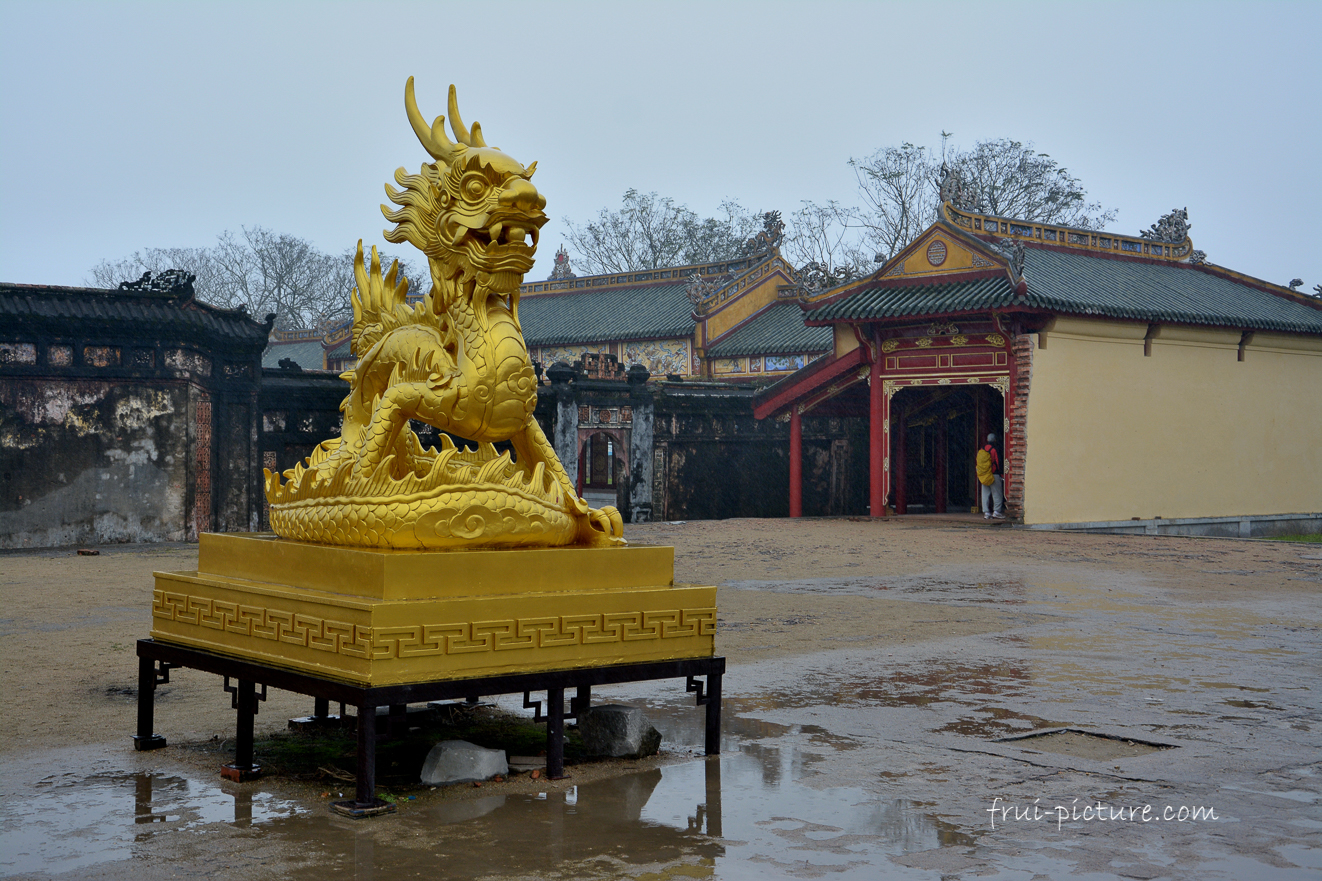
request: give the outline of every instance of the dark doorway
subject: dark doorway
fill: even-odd
[[[594,506],[605,504],[615,505],[622,510],[627,510],[628,489],[627,484],[627,467],[623,459],[623,451],[618,441],[611,435],[605,432],[598,432],[589,437],[580,451],[579,492]]]
[[[892,402],[892,482],[896,513],[930,513],[969,512],[977,508],[979,495],[976,474],[976,454],[987,433],[995,432],[1000,440],[1004,409],[1002,393],[985,385],[911,387],[899,390]]]

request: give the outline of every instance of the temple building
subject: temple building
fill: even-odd
[[[579,362],[584,354],[611,355],[625,368],[639,363],[655,378],[753,381],[790,374],[831,350],[830,328],[805,326],[797,301],[797,275],[775,246],[779,235],[769,235],[746,256],[734,261],[635,272],[576,277],[566,272],[563,252],[558,257],[557,269],[547,281],[523,284],[520,295],[519,318],[532,358],[542,365]]]
[[[1317,454],[1322,398],[1322,300],[1205,262],[1189,240],[1181,211],[1163,219],[1163,232],[1134,237],[980,215],[944,203],[940,220],[870,277],[803,299],[804,323],[832,331],[832,353],[759,392],[755,415],[790,424],[790,516],[803,513],[801,427],[804,418],[828,416],[867,421],[869,442],[867,510],[876,514],[977,510],[975,453],[988,432],[1003,440],[1007,505],[1011,518],[1032,526],[1124,531],[1248,535],[1312,532],[1322,527],[1322,459]]]
[[[750,241],[743,256],[736,260],[624,273],[577,276],[570,271],[568,255],[561,249],[550,279],[521,285],[518,315],[531,358],[545,368],[556,363],[579,364],[585,355],[609,356],[624,369],[641,364],[657,382],[667,378],[747,382],[774,380],[801,368],[831,349],[830,328],[805,325],[796,299],[799,290],[796,273],[779,252],[779,220],[773,215],[767,231]],[[350,346],[350,322],[345,321],[327,330],[274,330],[262,366],[275,369],[284,361],[305,370],[327,370],[339,374],[357,363]]]

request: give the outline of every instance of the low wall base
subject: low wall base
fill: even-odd
[[[1059,530],[1109,534],[1135,534],[1253,538],[1270,538],[1283,535],[1322,534],[1322,513],[1255,515],[1232,517],[1133,520],[1072,523],[1032,524],[1025,528],[1040,530]]]

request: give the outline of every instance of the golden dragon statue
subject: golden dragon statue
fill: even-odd
[[[271,528],[282,537],[320,543],[387,548],[445,548],[624,544],[622,518],[614,506],[592,509],[581,499],[533,415],[538,388],[518,319],[519,284],[533,263],[539,228],[546,222],[545,199],[531,182],[536,162],[526,167],[485,141],[479,124],[463,125],[453,84],[449,92],[449,122],[455,141],[446,136],[444,115],[428,126],[417,108],[412,76],[405,87],[405,107],[413,130],[435,162],[423,164],[417,176],[398,168],[394,178],[404,189],[385,188],[396,209],[381,208],[395,228],[384,233],[388,242],[413,244],[428,257],[432,290],[413,306],[406,301],[409,284],[396,263],[383,275],[376,248],[366,262],[360,240],[354,266],[352,344],[358,365],[343,375],[352,388],[341,406],[342,436],[321,443],[305,463],[278,475],[265,471]],[[442,431],[441,450],[423,447],[408,421],[417,419]]]

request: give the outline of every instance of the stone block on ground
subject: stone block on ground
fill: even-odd
[[[624,758],[637,758],[655,755],[659,749],[661,734],[650,723],[639,708],[622,705],[610,704],[592,707],[579,721],[579,729],[588,755]]]
[[[484,748],[465,741],[451,740],[437,743],[429,752],[422,769],[421,780],[422,784],[435,786],[486,780],[494,776],[508,774],[508,768],[504,751]]]

